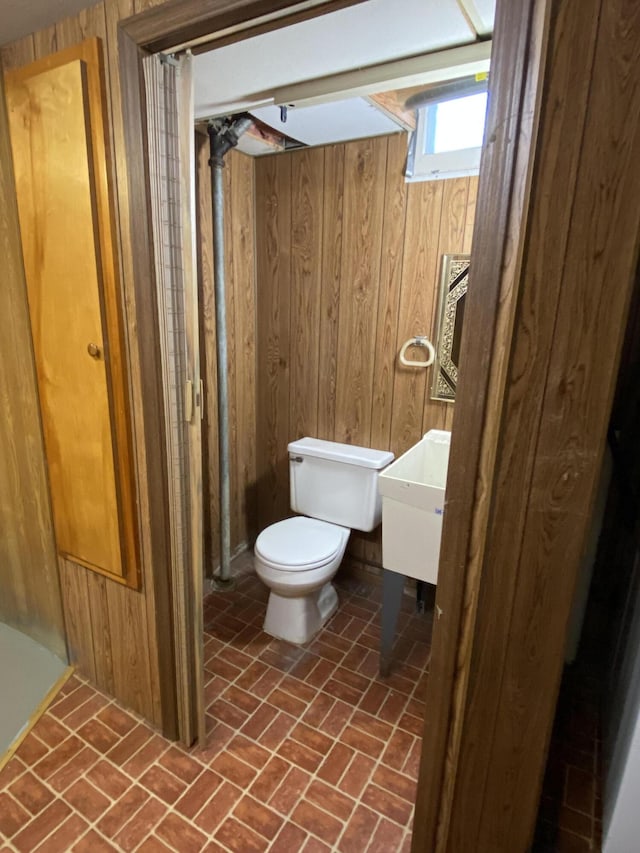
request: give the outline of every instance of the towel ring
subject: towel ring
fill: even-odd
[[[433,345],[426,336],[416,336],[404,342],[399,354],[399,362],[405,366],[426,368],[431,365],[435,358],[435,353]],[[427,360],[415,360],[407,359],[405,355],[407,350],[411,347],[422,347],[427,349]]]

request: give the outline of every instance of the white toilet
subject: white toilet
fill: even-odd
[[[334,613],[338,605],[337,595],[331,581],[343,558],[351,529],[371,532],[381,521],[381,500],[378,490],[378,473],[393,460],[393,453],[306,437],[289,444],[290,496],[291,508],[302,515],[278,522],[265,529],[258,537],[255,546],[255,566],[258,576],[271,590],[264,625],[265,633],[298,644],[307,643]]]

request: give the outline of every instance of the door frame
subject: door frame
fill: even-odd
[[[530,843],[561,672],[566,625],[601,457],[638,249],[638,226],[632,192],[638,193],[638,165],[627,156],[637,124],[630,120],[623,156],[610,157],[620,144],[593,109],[609,109],[620,127],[619,114],[639,92],[637,52],[640,24],[633,0],[588,0],[588,14],[583,2],[552,0],[498,0],[492,64],[490,109],[482,167],[472,253],[473,278],[456,407],[436,606],[422,763],[417,792],[413,852],[434,850],[521,851]],[[129,223],[136,253],[137,289],[153,280],[146,238],[149,232],[140,61],[143,54],[207,39],[221,44],[351,5],[360,0],[294,3],[289,0],[172,0],[119,23],[119,56],[132,217]],[[146,329],[150,348],[141,354],[144,374],[157,383],[153,329]],[[593,205],[589,203],[589,182],[612,181]],[[569,119],[579,106],[582,134],[570,133]],[[565,196],[549,201],[555,181],[566,184]],[[598,324],[579,312],[588,309],[596,313]],[[590,235],[597,241],[597,252],[588,253]],[[617,275],[615,291],[608,285],[611,270]],[[547,549],[535,544],[549,532]],[[542,285],[554,298],[540,299]],[[569,260],[579,267],[568,275]],[[578,99],[566,85],[578,86]]]

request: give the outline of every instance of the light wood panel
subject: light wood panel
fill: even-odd
[[[24,632],[62,658],[67,659],[65,632],[41,427],[18,220],[7,117],[3,92],[0,92],[0,254],[3,266],[2,285],[0,289],[0,364],[0,398],[3,414],[0,420],[0,530],[0,620]],[[32,59],[32,45],[27,45],[26,60]]]
[[[243,547],[255,537],[257,496],[256,474],[256,348],[254,180],[253,159],[236,151],[230,151],[225,158],[225,260],[228,351],[229,355],[230,466],[231,550]],[[198,275],[199,279],[201,359],[203,370],[204,394],[203,454],[205,523],[204,532],[206,573],[211,576],[219,561],[219,482],[216,347],[211,198],[208,137],[197,132],[196,144]]]
[[[95,185],[88,134],[89,108],[86,67],[79,59],[17,80],[12,74],[8,89],[14,159],[27,283],[57,544],[61,553],[97,569],[124,578],[126,570],[121,547],[106,362],[107,344],[101,309],[101,272],[97,264],[100,254],[94,222]],[[93,356],[86,350],[96,348]]]
[[[106,177],[116,197],[115,222],[119,239],[115,261],[122,277],[127,368],[132,390],[131,411],[138,487],[137,498],[140,515],[148,521],[140,529],[141,562],[143,585],[140,593],[109,581],[103,583],[76,563],[60,560],[66,623],[73,624],[73,658],[86,675],[169,734],[175,733],[175,685],[171,674],[172,658],[166,565],[166,546],[164,518],[161,440],[162,422],[158,405],[154,414],[152,398],[159,391],[147,380],[142,382],[141,365],[152,363],[154,314],[153,293],[149,288],[150,274],[139,271],[150,240],[138,243],[135,250],[129,238],[130,180],[135,164],[123,154],[125,128],[136,132],[132,122],[123,122],[118,61],[119,53],[118,22],[134,13],[133,0],[108,0],[1,50],[6,68],[15,68],[47,55],[52,49],[72,46],[93,35],[104,39],[106,66],[105,93],[109,116],[105,129],[113,145],[114,161],[106,164]],[[137,223],[141,221],[141,205],[136,206]]]
[[[403,452],[429,429],[451,427],[453,405],[429,400],[431,372],[399,368],[396,356],[404,340],[416,334],[434,335],[441,253],[463,251],[465,233],[474,215],[476,178],[407,185],[403,176],[407,142],[404,133],[391,136],[276,155],[256,161],[256,209],[258,313],[258,463],[261,474],[260,527],[289,514],[287,443],[305,434]],[[352,535],[349,550],[352,557],[379,567],[381,560],[379,532],[368,536]]]

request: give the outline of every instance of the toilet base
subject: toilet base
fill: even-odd
[[[270,594],[264,624],[264,631],[272,636],[298,645],[307,643],[313,638],[335,612],[338,605],[338,597],[335,589],[331,583],[327,583],[319,589],[306,595],[297,597],[284,597],[273,591]]]

